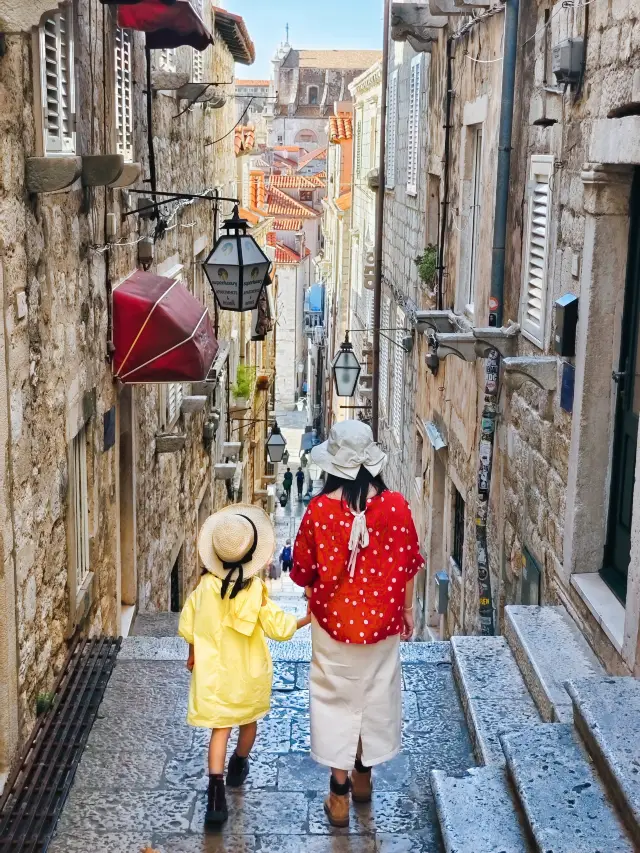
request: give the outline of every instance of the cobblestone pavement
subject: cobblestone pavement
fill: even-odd
[[[125,640],[62,815],[49,853],[136,853],[147,846],[164,853],[441,853],[441,844],[429,780],[432,767],[458,773],[475,764],[472,749],[454,684],[448,643],[403,643],[404,714],[403,753],[375,772],[375,792],[371,806],[354,806],[349,830],[331,829],[325,818],[322,805],[328,786],[328,770],[316,765],[309,756],[308,677],[311,648],[307,629],[289,643],[271,645],[274,662],[274,692],[271,713],[261,722],[249,778],[243,791],[229,793],[230,819],[221,833],[206,832],[203,825],[207,782],[206,753],[209,731],[189,728],[185,722],[189,674],[185,669],[186,645],[176,636],[177,614],[141,614],[134,623],[134,636]],[[272,595],[289,611],[300,613],[306,608],[299,589],[286,577],[270,583]],[[294,533],[304,508],[295,502],[286,512],[278,508],[275,520],[279,545]]]

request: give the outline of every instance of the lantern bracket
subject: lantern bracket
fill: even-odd
[[[164,192],[145,190],[128,189],[128,193],[148,196],[158,196],[163,197],[163,201],[140,208],[128,211],[122,214],[124,218],[131,215],[138,215],[152,210],[156,210],[159,206],[182,200],[205,200],[210,202],[217,207],[220,202],[229,202],[238,206],[241,202],[237,198],[188,193],[170,192]]]

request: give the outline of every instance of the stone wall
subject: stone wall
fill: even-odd
[[[0,497],[3,509],[0,593],[3,613],[9,614],[7,629],[0,631],[0,693],[9,700],[0,704],[0,773],[31,728],[38,695],[50,690],[66,656],[69,640],[79,626],[91,635],[119,633],[121,612],[120,483],[118,443],[105,450],[103,418],[120,400],[109,362],[111,289],[137,269],[137,248],[128,244],[153,231],[154,224],[120,214],[138,203],[129,192],[100,188],[83,189],[79,181],[63,192],[29,195],[25,185],[26,158],[37,155],[41,109],[34,92],[34,50],[37,43],[30,32],[6,36],[6,53],[0,60],[1,135],[0,262],[4,353],[0,383],[8,409],[7,430],[1,429]],[[166,429],[162,388],[138,385],[133,392],[137,455],[135,463],[137,539],[137,603],[140,609],[168,609],[170,571],[180,552],[182,593],[193,585],[198,572],[195,550],[199,503],[211,490],[211,457],[202,440],[203,414],[182,416],[170,429],[186,434],[186,448],[178,454],[156,455],[155,436]],[[198,192],[217,186],[226,195],[235,195],[235,162],[232,139],[209,146],[235,122],[233,100],[216,112],[197,106],[177,117],[183,105],[173,94],[153,93],[153,122],[159,189]],[[113,153],[115,142],[114,95],[109,77],[103,87],[103,73],[110,73],[116,10],[93,0],[74,5],[77,154]],[[186,285],[197,290],[195,253],[210,247],[213,224],[211,205],[200,202],[181,209],[165,208],[170,230],[156,242],[153,271],[182,275]],[[86,432],[89,517],[89,564],[92,580],[87,617],[76,611],[76,589],[70,594],[73,555],[69,509],[69,444],[83,426]],[[142,178],[148,175],[144,90],[144,36],[133,34],[134,159],[142,163]],[[205,55],[206,79],[225,80],[233,73],[233,61],[221,38]],[[115,212],[117,245],[106,249],[105,212]],[[178,49],[178,71],[191,72],[191,49]],[[104,21],[108,56],[102,56],[102,40],[93,37]]]

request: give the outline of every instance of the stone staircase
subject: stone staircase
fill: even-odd
[[[452,637],[451,646],[454,672],[480,767],[470,769],[461,779],[437,770],[432,771],[431,780],[446,853],[632,853],[640,848],[640,682],[632,678],[609,678],[563,607],[507,607],[505,637]]]

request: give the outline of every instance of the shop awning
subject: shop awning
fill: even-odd
[[[146,45],[152,49],[168,49],[188,45],[199,51],[205,50],[213,41],[213,37],[194,8],[188,0],[176,0],[169,6],[162,0],[144,0],[133,5],[118,5],[118,23],[120,27],[146,32]]]
[[[102,5],[135,5],[145,1],[143,0],[101,0]],[[177,1],[175,0],[160,0],[166,5],[171,5]]]
[[[205,381],[219,349],[207,309],[178,281],[141,271],[137,271],[113,291],[114,374],[124,383],[156,383]]]

